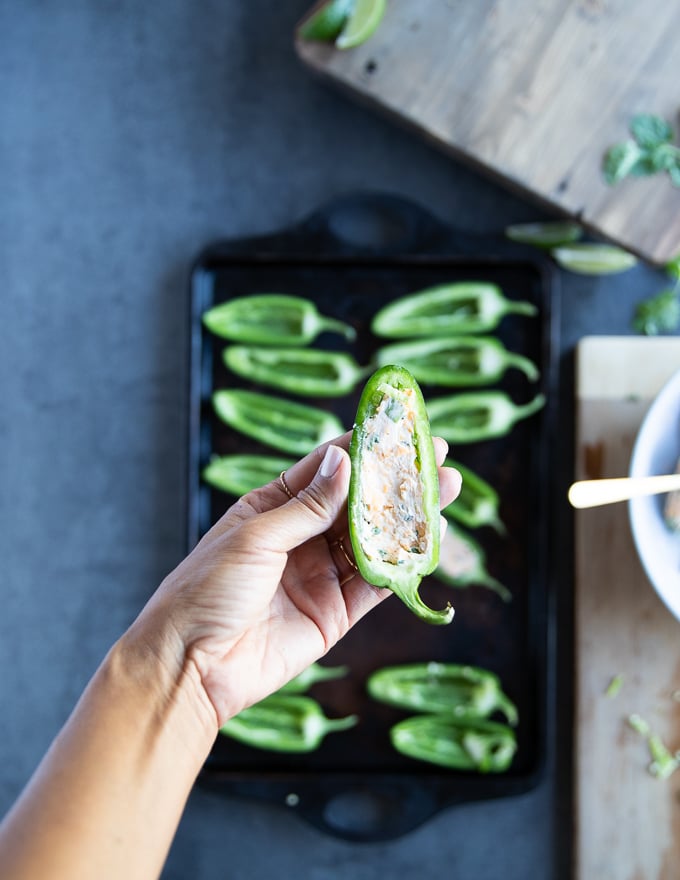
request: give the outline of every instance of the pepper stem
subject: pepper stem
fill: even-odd
[[[520,419],[528,417],[541,409],[546,404],[546,399],[544,395],[539,393],[534,399],[527,404],[516,406],[514,415],[513,416],[513,422],[519,421]]]
[[[510,602],[512,599],[512,595],[511,591],[496,579],[487,573],[481,571],[475,581],[475,583],[491,590],[497,594],[504,602]]]
[[[393,591],[398,594],[400,598],[412,612],[427,623],[438,625],[444,625],[450,623],[454,615],[454,610],[449,602],[444,609],[438,611],[429,607],[422,601],[417,588],[406,592],[398,591],[392,587]]]
[[[349,729],[353,727],[358,723],[359,719],[358,715],[350,715],[342,718],[325,718],[323,725],[325,733],[336,731],[340,731]]]
[[[527,301],[522,301],[508,300],[505,309],[506,313],[512,313],[532,316],[538,314],[538,309],[534,304]]]
[[[356,340],[356,331],[352,326],[339,320],[324,317],[319,320],[319,332],[326,331],[331,332],[335,332],[343,336],[349,342]]]
[[[513,366],[520,370],[527,376],[530,381],[535,381],[539,378],[540,373],[533,361],[522,355],[512,352],[508,352],[506,359],[507,366]]]

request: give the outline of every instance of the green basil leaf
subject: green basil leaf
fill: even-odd
[[[633,327],[637,332],[647,335],[656,335],[663,332],[675,332],[680,326],[680,301],[674,287],[662,291],[654,296],[639,303],[636,307],[633,322]]]
[[[634,141],[627,141],[615,145],[608,150],[604,157],[603,170],[605,180],[608,184],[612,185],[628,176],[637,165],[645,158],[645,154]]]
[[[658,116],[651,114],[638,114],[631,119],[630,130],[633,136],[639,145],[646,149],[653,149],[661,144],[669,142],[673,140],[673,131],[671,125],[664,119]]]
[[[658,146],[649,154],[649,161],[655,171],[671,171],[671,169],[678,166],[680,157],[680,150],[672,144],[665,143]]]
[[[673,258],[673,259],[666,263],[664,268],[669,275],[677,281],[680,281],[680,253]]]

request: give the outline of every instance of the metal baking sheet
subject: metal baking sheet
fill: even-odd
[[[191,336],[188,543],[191,547],[236,499],[202,484],[199,474],[212,454],[273,451],[219,423],[209,398],[216,388],[253,387],[227,372],[220,355],[225,343],[203,330],[200,316],[212,305],[234,297],[261,292],[293,293],[314,300],[321,312],[352,324],[358,332],[355,344],[325,333],[313,344],[319,348],[351,351],[360,363],[368,363],[380,341],[371,334],[370,322],[377,309],[398,297],[435,284],[463,280],[495,281],[509,298],[533,300],[539,310],[538,317],[506,316],[495,333],[508,348],[530,357],[541,369],[541,381],[532,384],[516,370],[492,387],[505,388],[517,403],[527,401],[540,389],[549,401],[540,414],[517,424],[508,437],[452,448],[450,454],[488,479],[501,495],[501,515],[509,533],[503,538],[487,527],[473,534],[486,550],[489,571],[513,592],[510,604],[482,587],[454,591],[431,576],[420,587],[424,599],[435,608],[451,601],[457,611],[451,626],[433,627],[415,618],[397,598],[390,598],[363,620],[321,661],[328,665],[345,664],[351,670],[346,678],[317,685],[310,691],[332,717],[355,713],[362,719],[354,729],[328,736],[317,751],[302,756],[267,753],[219,736],[200,781],[228,793],[256,797],[286,805],[329,833],[352,840],[381,840],[404,834],[444,807],[460,802],[512,795],[531,789],[540,778],[546,747],[546,684],[550,662],[549,516],[545,489],[549,485],[552,414],[557,385],[557,288],[546,263],[514,254],[500,242],[454,232],[411,203],[382,196],[361,196],[326,207],[302,224],[270,237],[212,244],[196,259],[191,278]],[[364,687],[368,675],[381,666],[430,660],[470,663],[496,671],[519,711],[518,750],[510,770],[491,776],[443,769],[400,756],[389,744],[389,727],[408,714],[369,700]],[[352,426],[361,386],[351,394],[335,400],[303,399],[336,412],[347,428]],[[443,391],[422,386],[426,399]]]

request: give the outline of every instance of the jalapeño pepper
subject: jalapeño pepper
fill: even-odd
[[[350,448],[352,466],[349,493],[349,532],[358,570],[370,584],[391,588],[417,616],[430,623],[444,624],[451,621],[454,611],[450,605],[439,611],[429,608],[421,599],[418,590],[422,577],[434,570],[438,562],[440,526],[438,473],[427,415],[421,392],[413,376],[401,367],[389,365],[381,368],[367,381],[359,403]]]
[[[344,677],[348,671],[348,667],[344,666],[328,667],[322,665],[318,663],[313,663],[297,676],[292,679],[285,685],[279,689],[278,693],[295,694],[300,694],[304,693],[316,683],[332,680]]]
[[[314,303],[301,297],[281,294],[254,294],[235,298],[215,306],[204,313],[202,322],[212,332],[218,336],[237,342],[286,346],[303,346],[311,342],[324,330],[342,334],[350,342],[357,336],[354,328],[343,322],[321,315]]]
[[[220,728],[220,733],[255,748],[278,752],[301,753],[311,752],[318,748],[327,733],[349,729],[359,721],[356,715],[335,719],[326,717],[320,705],[313,699],[306,696],[276,693],[269,696],[230,719]]]
[[[282,348],[234,345],[226,348],[223,353],[224,364],[237,375],[263,385],[288,391],[301,396],[315,396],[336,397],[344,395],[353,390],[359,379],[366,375],[366,370],[358,365],[352,355],[342,352],[333,352],[316,349]]]
[[[442,540],[439,563],[435,573],[436,577],[447,585],[457,588],[467,588],[471,586],[482,586],[495,592],[505,601],[511,601],[512,595],[509,590],[489,573],[486,566],[486,558],[483,549],[470,535],[452,523],[447,515],[448,525]]]
[[[508,769],[516,751],[517,745],[514,731],[506,725],[485,720],[477,720],[473,722],[461,721],[441,715],[423,715],[405,719],[390,729],[391,742],[396,750],[409,757],[452,769],[471,770],[482,772],[502,772]]]
[[[501,536],[507,532],[499,516],[499,496],[491,485],[468,467],[457,461],[447,459],[444,465],[457,469],[462,476],[462,486],[458,497],[442,511],[447,518],[456,520],[469,528],[478,528],[485,525],[492,526]]]
[[[322,443],[343,433],[343,428],[339,419],[331,413],[311,406],[251,391],[239,389],[217,390],[213,395],[213,404],[218,417],[234,429],[276,449],[293,454],[305,455]]]
[[[510,313],[533,315],[537,314],[537,308],[530,302],[510,300],[504,296],[500,288],[493,283],[468,281],[434,286],[408,295],[392,302],[377,312],[372,322],[372,330],[377,335],[391,338],[445,336],[487,332],[495,328],[503,316]]]
[[[238,497],[263,486],[275,479],[296,462],[292,459],[273,456],[257,455],[236,455],[214,456],[202,471],[202,477],[209,485]]]
[[[510,724],[515,725],[517,721],[517,708],[503,692],[499,678],[493,673],[480,667],[449,663],[429,662],[386,667],[371,674],[367,682],[368,693],[376,700],[399,708],[453,717],[459,720],[474,720],[487,717],[496,711],[503,713]]]
[[[524,405],[516,405],[505,392],[493,390],[468,392],[430,400],[427,406],[432,432],[451,443],[462,444],[505,436],[519,420],[530,416],[542,408],[546,402],[543,394],[539,394],[531,401]]]
[[[420,383],[439,386],[476,386],[490,384],[500,379],[506,370],[512,367],[519,368],[532,382],[539,378],[539,372],[533,362],[524,356],[508,351],[500,341],[493,337],[476,336],[462,336],[443,339],[425,339],[385,346],[377,351],[376,364],[398,363],[410,371]]]

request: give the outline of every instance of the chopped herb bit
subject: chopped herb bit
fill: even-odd
[[[648,769],[650,773],[658,778],[665,779],[671,776],[673,772],[679,768],[680,764],[677,758],[671,754],[658,735],[655,734],[649,737],[648,742],[651,756],[653,760]]]
[[[624,679],[622,674],[616,674],[611,680],[605,692],[605,695],[610,698],[614,698],[620,691],[623,684]]]
[[[650,733],[650,726],[639,714],[633,713],[627,719],[630,727],[642,736],[647,737]]]

